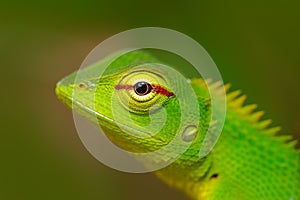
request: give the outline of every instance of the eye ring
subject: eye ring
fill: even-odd
[[[134,84],[133,88],[135,93],[140,96],[144,96],[150,93],[153,89],[153,87],[148,82],[144,81],[139,81],[141,82],[136,82],[138,83]]]

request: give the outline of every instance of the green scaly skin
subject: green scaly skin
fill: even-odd
[[[153,72],[163,77],[155,77],[163,88],[172,91],[176,90],[184,94],[190,88],[194,89],[198,102],[198,106],[190,109],[199,109],[201,118],[198,123],[198,133],[191,145],[175,162],[163,169],[156,171],[157,176],[168,184],[183,191],[193,199],[212,200],[300,200],[300,153],[295,148],[296,141],[292,141],[290,136],[275,136],[279,128],[268,128],[270,120],[260,121],[263,112],[253,112],[257,105],[242,106],[246,96],[241,96],[239,91],[227,93],[227,108],[226,119],[221,136],[211,152],[203,158],[199,158],[199,150],[207,130],[211,115],[209,95],[205,82],[200,79],[193,79],[189,82],[184,81],[174,72],[167,72],[145,67],[136,71],[132,70],[133,66],[143,63],[159,62],[156,58],[144,51],[134,51],[121,56],[109,65],[100,80],[94,74],[105,67],[110,58],[95,64],[65,78],[57,84],[56,92],[59,99],[80,114],[88,119],[95,114],[105,134],[117,145],[126,150],[133,152],[150,152],[160,149],[170,142],[179,129],[181,116],[179,102],[177,96],[168,97],[158,93],[153,93],[153,99],[145,103],[134,100],[128,95],[130,91],[124,89],[118,90],[115,87],[124,76],[128,78],[126,84],[130,84],[137,79],[142,79],[152,80]],[[127,133],[120,126],[127,127],[127,131],[137,134],[149,134],[142,130],[137,130],[137,127],[149,124],[155,120],[159,121],[162,116],[162,109],[158,109],[149,116],[149,108],[157,104],[162,106],[167,114],[166,120],[162,129],[154,137],[140,138]],[[162,157],[175,152],[182,152],[183,146],[179,143],[157,157],[151,158],[154,163]],[[116,108],[120,114],[118,120],[114,119],[112,107]],[[190,120],[186,119],[183,124],[187,126],[192,123],[195,116],[191,115]],[[219,91],[219,85],[211,83],[209,87]],[[74,83],[76,75],[80,75],[80,80],[83,84]],[[120,101],[127,98],[129,105],[125,105]],[[130,120],[125,119],[126,113],[130,113]],[[91,84],[95,89],[95,95],[91,89]],[[76,95],[72,95],[76,88]],[[150,128],[148,132],[154,131]]]

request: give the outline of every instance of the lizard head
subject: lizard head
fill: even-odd
[[[210,120],[210,114],[208,92],[204,89],[200,91],[195,81],[189,81],[182,74],[175,70],[162,64],[158,64],[159,61],[151,55],[143,51],[133,51],[114,59],[110,58],[90,66],[72,74],[63,79],[57,84],[56,91],[58,98],[68,106],[84,117],[100,126],[105,135],[116,145],[126,151],[143,154],[150,154],[151,164],[173,159],[175,164],[181,167],[190,166],[194,165],[198,167],[197,162],[203,162],[199,157],[199,150]],[[205,85],[204,80],[200,83]]]

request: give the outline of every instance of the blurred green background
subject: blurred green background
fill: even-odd
[[[296,136],[300,134],[300,109],[298,104],[300,95],[299,83],[300,61],[300,22],[299,1],[256,1],[244,2],[235,0],[233,1],[184,1],[179,3],[155,1],[116,1],[63,1],[53,1],[1,2],[0,11],[0,30],[1,96],[0,185],[0,199],[130,199],[186,199],[182,194],[167,187],[151,174],[129,174],[118,172],[104,166],[92,157],[82,145],[75,130],[71,111],[56,99],[54,91],[55,83],[64,76],[77,69],[87,54],[100,42],[106,38],[121,31],[142,26],[158,26],[174,29],[190,36],[198,41],[212,56],[223,76],[225,82],[231,82],[234,89],[241,89],[248,97],[248,103],[258,103],[260,109],[266,110],[266,116],[274,120],[274,125],[282,125],[284,133],[292,133]]]

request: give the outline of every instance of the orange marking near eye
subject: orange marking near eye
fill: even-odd
[[[116,91],[117,90],[124,89],[128,90],[133,89],[132,85],[123,85],[119,84],[115,86]]]
[[[152,84],[151,86],[153,87],[153,91],[159,94],[166,95],[164,96],[171,97],[176,95],[174,93],[169,91],[163,87],[159,85]],[[126,84],[122,85],[123,84],[117,84],[115,87],[116,90],[126,89],[127,90],[132,90],[133,88],[133,86],[131,85]]]
[[[175,95],[174,93],[169,91],[163,87],[159,85],[152,84],[153,89],[155,92],[166,96],[169,97],[175,96]]]

